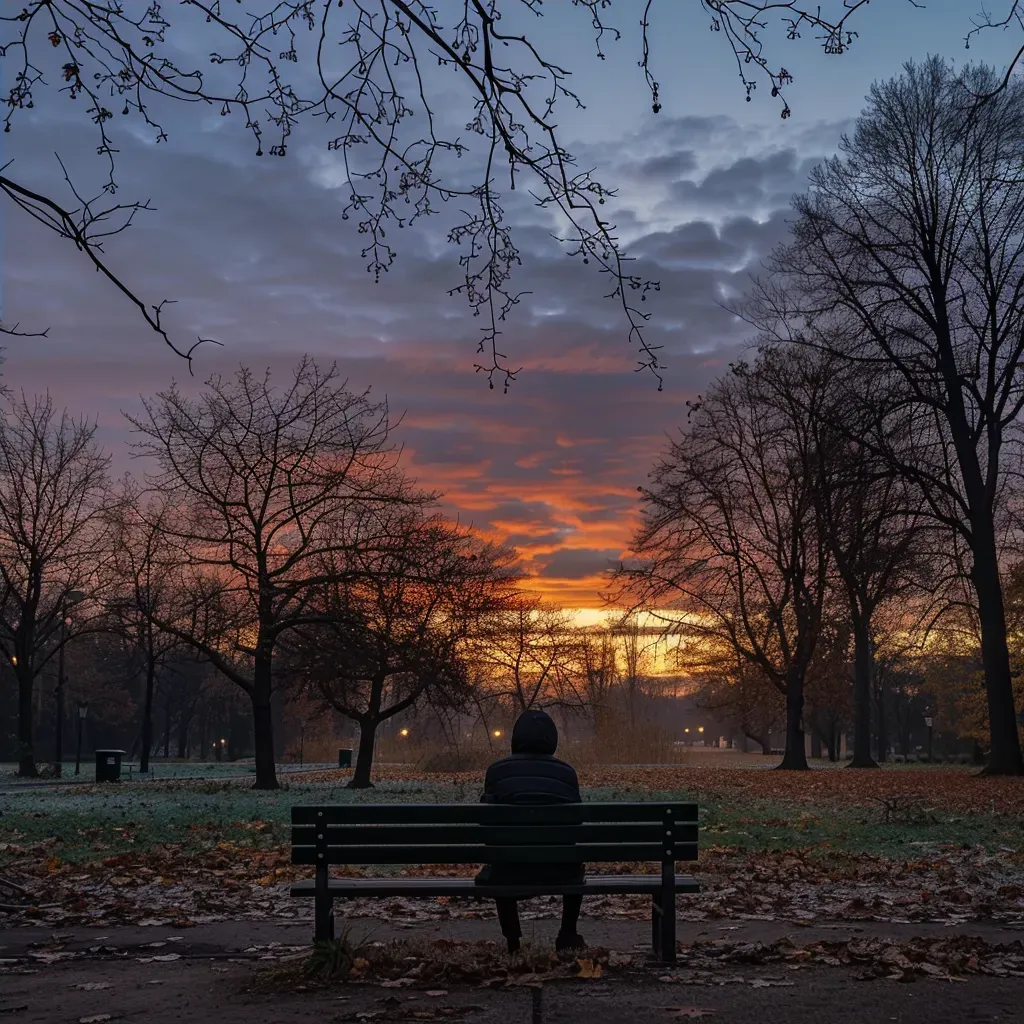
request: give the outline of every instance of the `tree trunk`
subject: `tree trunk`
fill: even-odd
[[[870,634],[870,623],[869,618],[853,608],[853,627],[855,648],[853,701],[854,709],[854,752],[849,768],[877,768],[879,764],[871,757],[871,721],[872,699],[873,655]]]
[[[986,686],[991,743],[985,775],[1024,775],[1024,763],[1018,734],[1017,711],[1015,706],[1006,631],[1005,609],[999,577],[995,540],[986,530],[982,537],[976,537],[973,566],[971,575],[977,597],[981,632],[982,659]]]
[[[148,656],[147,661],[142,728],[142,735],[140,759],[140,772],[148,772],[150,755],[152,747],[152,713],[156,671],[153,656]]]
[[[252,699],[254,750],[256,777],[253,789],[261,790],[275,790],[279,788],[276,772],[276,764],[274,756],[272,710],[269,699],[258,699],[255,692]]]
[[[163,739],[164,759],[168,759],[170,755],[170,735],[171,713],[171,701],[169,692],[165,700],[164,731]]]
[[[18,689],[18,754],[19,760],[18,777],[34,778],[38,776],[38,771],[34,757],[33,736],[33,703],[34,677],[29,664],[22,665],[20,658],[16,670]]]
[[[787,676],[786,699],[787,706],[786,745],[783,761],[777,767],[784,770],[808,770],[805,746],[803,723],[803,711],[804,701],[802,669],[796,665],[791,665]]]
[[[375,715],[366,715],[360,721],[360,731],[355,770],[352,778],[348,784],[348,788],[359,789],[371,788],[372,784],[370,780],[373,761],[376,729],[378,724]]]
[[[811,758],[822,758],[822,739],[820,733],[816,728],[812,728],[811,741]]]
[[[888,746],[887,727],[885,708],[885,681],[884,676],[880,674],[876,689],[878,746],[877,759],[879,763],[885,763],[887,759],[887,750]]]
[[[255,790],[274,790],[279,788],[276,772],[273,719],[272,694],[272,650],[258,643],[254,661],[253,689],[251,694],[254,753],[256,774]]]

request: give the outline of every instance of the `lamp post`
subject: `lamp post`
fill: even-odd
[[[55,776],[62,776],[64,697],[65,673],[64,651],[67,641],[67,628],[70,624],[68,605],[77,604],[87,596],[82,591],[69,591],[64,596],[61,603],[61,623],[60,644],[58,654],[58,679],[55,691],[56,707],[55,745],[54,752]]]
[[[928,731],[927,740],[927,759],[930,764],[932,760],[933,720],[933,718],[929,713],[924,719],[926,727]]]
[[[81,751],[84,725],[88,711],[88,702],[78,702],[78,721],[76,751],[75,776],[80,775]]]

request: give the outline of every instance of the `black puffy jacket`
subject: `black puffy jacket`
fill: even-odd
[[[581,798],[577,776],[572,766],[553,756],[558,744],[557,728],[548,714],[538,710],[527,710],[516,720],[511,739],[511,755],[491,764],[486,773],[482,802],[519,805],[542,805],[580,803]],[[497,865],[485,867],[476,880],[480,882],[508,883],[533,880],[574,882],[581,877],[584,869],[582,864],[544,864],[525,867]]]

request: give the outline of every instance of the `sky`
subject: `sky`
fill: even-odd
[[[646,304],[648,341],[664,346],[664,389],[647,373],[639,373],[621,308],[603,297],[608,284],[551,237],[561,226],[528,195],[528,181],[504,200],[522,260],[512,289],[528,292],[503,325],[502,348],[521,373],[506,395],[473,371],[480,326],[463,297],[446,293],[462,281],[458,248],[446,242],[452,210],[388,235],[399,257],[378,285],[366,271],[355,223],[340,216],[348,195],[345,173],[322,122],[297,127],[286,158],[257,157],[242,119],[170,101],[154,108],[169,137],[161,144],[138,118],[113,119],[121,202],[150,199],[153,208],[105,246],[109,263],[150,303],[173,299],[164,316],[174,339],[217,338],[196,354],[194,382],[183,364],[73,249],[14,207],[0,208],[3,249],[3,319],[27,329],[49,328],[48,338],[7,338],[3,380],[30,393],[49,389],[57,403],[95,420],[117,474],[132,467],[124,414],[176,379],[186,390],[242,364],[283,377],[304,353],[339,366],[353,389],[387,398],[407,472],[424,486],[444,492],[443,508],[482,532],[518,547],[532,587],[566,607],[600,608],[606,571],[627,553],[640,513],[638,491],[670,435],[685,423],[686,405],[749,346],[749,329],[722,306],[740,297],[770,249],[786,239],[790,200],[815,164],[833,153],[863,106],[872,81],[895,76],[905,61],[936,52],[956,61],[983,60],[1003,68],[1019,46],[1019,29],[987,32],[963,46],[981,0],[876,0],[857,13],[855,46],[842,56],[825,56],[812,33],[790,41],[775,21],[764,32],[767,56],[793,73],[788,120],[762,84],[747,103],[730,50],[696,0],[654,0],[650,63],[661,87],[662,112],[654,115],[638,63],[643,0],[615,0],[605,15],[624,35],[598,60],[586,12],[565,0],[547,0],[539,19],[510,1],[506,28],[524,27],[539,50],[573,73],[570,84],[587,109],[560,102],[555,117],[563,146],[618,195],[605,206],[637,274],[662,283]],[[10,177],[66,199],[56,151],[84,194],[95,195],[106,175],[85,109],[50,87],[0,137],[0,155]],[[437,122],[462,138],[471,115],[467,92],[452,69],[425,69]],[[224,41],[174,6],[169,38],[183,61],[210,70],[206,55]],[[452,182],[470,184],[479,168],[472,155],[444,166]],[[434,0],[441,16],[462,2]],[[998,16],[1008,0],[989,0],[989,12]]]

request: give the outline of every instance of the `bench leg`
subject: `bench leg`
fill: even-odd
[[[334,940],[334,919],[332,907],[333,899],[329,896],[316,896],[314,901],[315,903],[314,942],[329,941]]]
[[[676,917],[674,875],[674,865],[670,876],[667,871],[663,871],[663,884],[660,891],[652,894],[652,945],[655,958],[661,963],[676,963]]]
[[[659,928],[658,948],[659,960],[664,963],[676,963],[676,936],[675,903],[674,892],[660,901],[660,912],[657,916]]]

